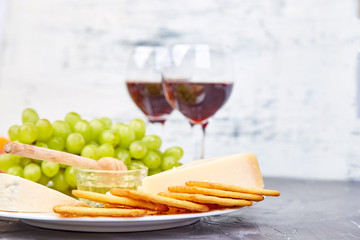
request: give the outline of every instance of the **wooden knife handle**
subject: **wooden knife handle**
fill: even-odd
[[[7,142],[4,147],[5,152],[11,154],[19,156],[46,161],[54,162],[67,165],[88,169],[101,169],[97,161],[89,158],[87,158],[72,154],[55,150],[24,144],[13,142]]]

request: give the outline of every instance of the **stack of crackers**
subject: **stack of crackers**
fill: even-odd
[[[264,196],[280,196],[280,192],[273,190],[243,187],[234,185],[195,181],[187,181],[184,186],[170,186],[167,192],[153,194],[134,190],[115,188],[110,190],[110,194],[104,194],[86,191],[76,190],[71,191],[74,196],[103,204],[103,207],[92,207],[61,205],[53,207],[53,211],[63,217],[78,217],[83,216],[100,217],[139,217],[152,215],[179,214],[203,212],[228,208],[239,208],[247,206],[251,206],[254,202],[258,202],[264,200]]]

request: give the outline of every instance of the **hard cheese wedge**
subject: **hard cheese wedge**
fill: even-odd
[[[186,181],[203,181],[212,182],[235,185],[246,187],[263,188],[264,184],[262,177],[256,155],[249,153],[239,154],[198,160],[184,165],[180,167],[151,176],[143,178],[141,189],[146,192],[153,193],[165,192],[169,186],[184,186]]]
[[[65,204],[70,205],[84,205],[84,204],[73,198],[57,191],[23,178],[3,173],[0,173],[0,211],[30,212],[53,212],[52,209],[54,205],[61,205]]]

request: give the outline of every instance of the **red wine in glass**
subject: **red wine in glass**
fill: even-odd
[[[233,88],[234,78],[234,69],[231,49],[222,44],[190,43],[191,44],[181,43],[171,45],[168,49],[164,63],[164,67],[162,71],[163,88],[167,99],[171,105],[185,116],[190,122],[192,129],[194,156],[194,160],[204,158],[204,148],[205,130],[208,123],[208,119],[214,115],[225,103],[228,99]]]
[[[142,81],[138,80],[134,81],[128,80],[126,82],[129,93],[134,102],[141,110],[147,117],[151,123],[160,123],[164,124],[167,117],[174,110],[169,104],[166,99],[163,91],[161,82],[156,82]]]
[[[212,116],[225,104],[231,93],[233,86],[233,82],[191,82],[184,80],[170,80],[164,79],[164,89],[166,92],[167,98],[172,106],[180,111],[184,116],[188,118],[191,124],[207,124],[207,120]]]

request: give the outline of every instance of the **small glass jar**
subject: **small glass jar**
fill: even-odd
[[[110,189],[115,188],[121,188],[132,189],[136,190],[142,183],[143,178],[147,176],[148,169],[146,168],[132,170],[120,171],[98,170],[94,170],[78,168],[75,168],[75,174],[77,182],[77,189],[80,190],[95,192],[100,193],[107,193]],[[85,202],[91,206],[103,206],[103,204],[98,203],[84,199],[79,199],[84,202]]]

